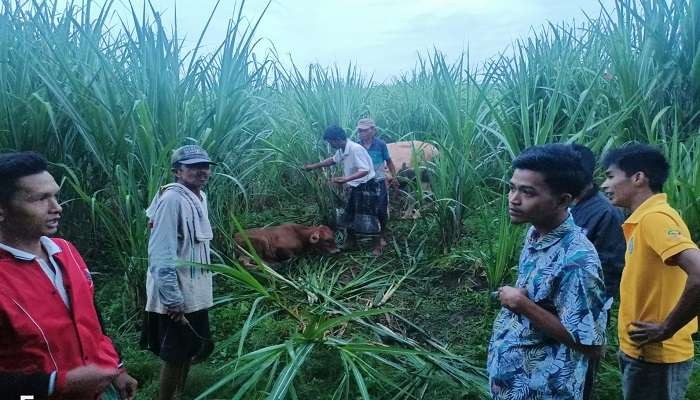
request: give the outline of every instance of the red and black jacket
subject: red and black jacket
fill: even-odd
[[[36,260],[26,261],[18,259],[6,251],[0,250],[0,381],[14,382],[15,387],[34,385],[38,382],[46,383],[36,395],[44,397],[48,388],[48,375],[56,371],[55,393],[59,399],[67,371],[81,366],[91,364],[107,368],[116,368],[119,363],[119,356],[111,340],[104,334],[94,303],[94,291],[91,276],[84,261],[74,246],[65,240],[53,238],[62,251],[53,256],[62,269],[64,285],[70,301],[70,309],[64,304],[55,288]]]

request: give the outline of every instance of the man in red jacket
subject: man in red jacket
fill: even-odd
[[[47,169],[47,164],[43,156],[30,152],[0,154],[0,392],[4,398],[18,399],[23,395],[32,396],[36,399],[97,399],[108,391],[114,394],[115,389],[123,399],[133,399],[137,382],[127,374],[111,341],[103,332],[94,303],[93,286],[89,271],[75,247],[65,240],[47,237],[57,231],[62,209],[57,200],[59,187]]]

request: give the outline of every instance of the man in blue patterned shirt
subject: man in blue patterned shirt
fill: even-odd
[[[496,318],[490,343],[487,365],[491,393],[494,399],[520,400],[557,399],[586,399],[590,394],[591,385],[586,382],[590,361],[596,361],[604,344],[608,304],[606,298],[600,262],[594,247],[579,227],[575,225],[568,209],[573,199],[579,195],[585,186],[579,155],[568,146],[556,144],[528,148],[513,161],[514,172],[510,181],[509,212],[512,224],[529,223],[533,225],[528,232],[520,258],[516,287],[504,286],[498,290],[498,297],[503,307]]]

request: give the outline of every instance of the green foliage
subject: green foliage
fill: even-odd
[[[110,278],[106,296],[107,320],[147,385],[144,393],[153,393],[154,363],[131,347],[142,306],[148,227],[144,211],[161,185],[170,180],[169,153],[184,143],[201,143],[220,164],[207,189],[216,233],[217,272],[224,276],[214,316],[221,345],[206,373],[223,364],[220,377],[196,372],[190,395],[200,390],[248,398],[477,398],[483,391],[483,376],[475,361],[454,358],[458,353],[483,362],[494,309],[485,291],[510,280],[523,230],[509,225],[502,188],[513,158],[527,146],[552,142],[575,142],[588,145],[598,154],[633,140],[658,145],[668,157],[672,171],[665,189],[696,237],[700,234],[700,112],[700,2],[687,0],[616,0],[614,8],[578,23],[548,24],[514,43],[511,50],[482,65],[470,65],[468,53],[449,62],[439,51],[421,55],[415,68],[392,81],[378,85],[352,65],[284,68],[276,57],[254,58],[258,19],[244,19],[245,2],[239,3],[219,47],[204,55],[199,48],[206,26],[193,50],[185,50],[176,26],[171,31],[150,5],[113,19],[113,2],[86,1],[61,8],[57,1],[0,1],[0,149],[35,150],[46,154],[62,184],[67,213],[74,218],[64,223],[63,235],[78,240],[94,269]],[[293,261],[285,272],[264,268],[253,273],[232,265],[237,251],[232,238],[241,228],[288,222],[329,223],[338,200],[327,181],[336,171],[303,172],[299,166],[331,155],[320,136],[327,125],[338,124],[352,133],[356,120],[369,115],[377,121],[380,135],[388,140],[421,140],[435,144],[441,155],[423,166],[432,181],[429,189],[413,184],[408,191],[424,216],[416,221],[391,221],[394,238],[386,256],[376,260],[353,253],[342,261],[306,258]],[[612,355],[603,369],[601,397],[615,397],[618,387]]]
[[[236,282],[237,292],[249,292],[258,297],[253,302],[248,315],[238,335],[239,340],[236,358],[224,365],[225,376],[197,398],[204,399],[226,388],[234,389],[233,398],[258,397],[264,393],[267,399],[283,399],[295,392],[295,382],[314,355],[323,357],[323,363],[340,364],[337,376],[329,377],[329,384],[336,387],[333,398],[341,399],[354,398],[358,393],[364,399],[380,397],[403,398],[422,398],[436,375],[486,394],[483,372],[463,356],[457,356],[431,337],[418,341],[394,330],[373,317],[400,318],[393,310],[382,307],[415,269],[411,268],[402,275],[384,273],[381,266],[365,268],[353,276],[348,268],[329,261],[319,269],[305,264],[299,274],[285,278],[265,265],[252,253],[261,269],[256,278],[239,265],[230,266],[214,265],[211,269]],[[271,318],[277,318],[281,314],[296,321],[299,327],[286,337],[280,338],[272,344],[262,347],[254,346],[249,352],[249,335],[258,325]],[[265,289],[265,285],[275,287],[274,291]]]
[[[497,230],[496,236],[491,239],[484,255],[485,272],[489,290],[493,291],[504,284],[512,282],[515,274],[512,272],[517,271],[518,255],[523,243],[524,231],[522,226],[515,226],[511,223],[508,211],[507,194],[504,193],[501,200],[500,205],[497,209],[498,217],[496,222]]]

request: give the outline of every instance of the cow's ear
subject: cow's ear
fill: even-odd
[[[309,238],[309,242],[313,244],[318,243],[319,239],[320,239],[320,235],[319,235],[318,231],[315,231]]]

